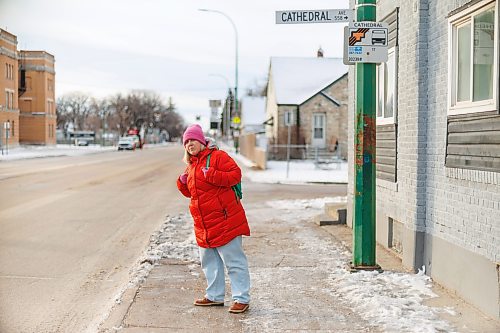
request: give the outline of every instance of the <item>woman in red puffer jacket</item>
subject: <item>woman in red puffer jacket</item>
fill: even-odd
[[[250,236],[250,231],[245,212],[239,199],[231,187],[241,181],[241,170],[235,162],[226,152],[219,150],[215,147],[207,147],[207,142],[199,125],[193,125],[187,128],[183,136],[183,142],[185,149],[184,161],[188,164],[186,170],[178,179],[177,184],[178,188],[183,195],[191,199],[189,207],[194,221],[194,229],[197,242],[200,247],[200,256],[202,268],[207,279],[207,292],[204,298],[196,300],[194,304],[200,306],[224,305],[225,286],[224,273],[224,265],[226,266],[231,283],[234,304],[228,310],[233,313],[240,313],[248,310],[250,282],[247,259],[242,248],[242,236]],[[207,169],[207,158],[210,154],[210,163]]]

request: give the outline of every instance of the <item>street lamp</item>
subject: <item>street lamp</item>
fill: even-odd
[[[230,86],[229,81],[226,76],[225,76],[221,74],[209,74],[209,76],[217,77],[221,78],[226,82],[228,90],[230,89]]]
[[[235,109],[237,113],[239,112],[238,105],[238,34],[236,26],[233,21],[228,15],[223,12],[217,10],[207,9],[198,9],[199,11],[210,12],[216,13],[222,15],[229,20],[234,30],[235,36],[235,87],[234,91],[235,105]]]

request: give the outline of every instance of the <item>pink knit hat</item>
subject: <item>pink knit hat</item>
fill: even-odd
[[[185,146],[188,140],[196,140],[200,142],[201,144],[206,145],[207,143],[203,133],[203,131],[200,125],[196,124],[189,126],[185,131],[183,135],[183,145]]]

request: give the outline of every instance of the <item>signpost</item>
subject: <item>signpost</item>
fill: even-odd
[[[330,23],[349,22],[353,17],[353,10],[347,9],[326,9],[324,10],[298,10],[276,11],[276,24],[291,24],[314,23]]]
[[[3,126],[5,131],[5,141],[6,151],[6,155],[8,155],[8,144],[9,136],[10,126],[10,122],[4,122]]]
[[[220,130],[220,123],[221,121],[219,112],[219,108],[222,105],[221,100],[209,100],[209,105],[211,109],[210,124],[210,129],[215,129]]]
[[[376,265],[376,183],[376,64],[376,60],[383,61],[383,57],[377,58],[380,54],[376,53],[377,57],[372,57],[373,48],[382,47],[387,48],[387,26],[374,21],[376,17],[376,0],[358,0],[357,11],[357,18],[360,22],[350,25],[349,52],[358,52],[356,48],[361,48],[361,54],[350,55],[349,59],[356,63],[356,92],[354,136],[355,149],[354,156],[354,190],[353,235],[353,260],[351,266],[351,271],[366,270],[380,270],[380,266]]]
[[[362,21],[364,22],[351,22],[344,32],[344,55],[343,60],[344,64],[349,65],[356,63],[377,63],[386,62],[388,58],[388,23],[380,22]]]
[[[353,10],[345,9],[319,10],[300,10],[276,11],[276,24],[329,23],[349,22],[349,26],[344,30],[345,41],[344,52],[344,65],[356,65],[355,142],[355,182],[353,232],[353,260],[351,266],[351,271],[364,270],[380,270],[380,266],[376,264],[375,251],[375,226],[376,222],[375,209],[376,134],[376,63],[386,62],[388,58],[388,23],[375,22],[376,14],[376,0],[356,0],[356,16],[357,22],[350,22],[354,20]],[[291,122],[285,121],[289,131]]]
[[[291,111],[286,111],[284,115],[284,123],[286,127],[287,125],[287,160],[286,177],[288,180],[289,174],[290,152],[291,138],[291,126],[294,125],[294,119],[293,112]]]

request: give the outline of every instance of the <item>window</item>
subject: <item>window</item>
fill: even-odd
[[[294,122],[293,121],[293,111],[285,111],[284,116],[284,125],[287,126],[292,126]]]
[[[14,65],[7,63],[5,65],[5,78],[8,79],[13,80],[14,78]]]
[[[5,90],[5,108],[8,109],[12,109],[14,105],[14,94],[13,92],[9,90]]]
[[[324,131],[325,115],[323,114],[314,114],[313,117],[313,138],[316,139],[323,139],[324,137]]]
[[[498,2],[489,0],[480,2],[466,10],[456,14],[450,17],[450,48],[449,65],[450,69],[449,102],[449,114],[460,114],[498,110],[498,20]]]
[[[11,136],[14,137],[15,135],[15,122],[13,119],[12,123]]]
[[[395,47],[389,49],[387,63],[380,63],[377,67],[377,124],[379,125],[395,123],[395,116],[397,113],[397,57],[397,48]]]

